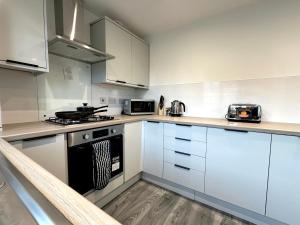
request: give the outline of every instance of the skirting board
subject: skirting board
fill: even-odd
[[[101,208],[111,201],[123,192],[129,188],[141,179],[141,173],[140,173],[129,180],[111,192],[104,197],[99,200],[95,203],[94,204]]]
[[[288,225],[256,213],[229,203],[215,198],[207,195],[203,193],[197,192],[182,186],[158,177],[143,172],[142,177],[143,180],[148,181],[152,183],[172,191],[181,195],[188,198],[209,206],[216,209],[232,215],[242,219],[253,223],[259,225]]]

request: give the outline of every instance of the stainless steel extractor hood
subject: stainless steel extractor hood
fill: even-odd
[[[79,37],[77,37],[82,29],[83,24],[82,22],[84,10],[82,0],[54,0],[55,19],[55,23],[56,37],[48,43],[48,51],[49,53],[61,56],[82,62],[91,64],[112,59],[115,57],[82,42]],[[71,28],[68,34],[65,29],[67,27]],[[68,9],[64,8],[69,5]],[[64,24],[68,22],[70,24]]]

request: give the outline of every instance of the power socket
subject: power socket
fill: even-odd
[[[107,97],[100,97],[100,104],[108,104],[108,100]]]

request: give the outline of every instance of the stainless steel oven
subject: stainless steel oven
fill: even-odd
[[[155,101],[153,100],[134,99],[125,99],[124,104],[124,114],[129,115],[141,115],[154,114],[155,112]]]
[[[84,194],[94,189],[93,172],[93,144],[105,140],[109,140],[109,144],[111,164],[111,179],[115,178],[123,173],[123,135],[124,125],[116,125],[114,126],[104,127],[96,129],[87,130],[70,133],[68,133],[68,178],[69,186],[81,194]]]

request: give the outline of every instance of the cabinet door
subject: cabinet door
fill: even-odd
[[[222,129],[208,128],[207,145],[206,174],[206,185],[205,190],[207,194],[220,199],[239,206],[256,212],[260,214],[265,214],[265,206],[267,185],[271,135],[262,133],[248,132],[230,131]]]
[[[44,7],[45,1],[41,0],[28,0],[24,1],[16,0],[11,0],[7,1],[1,1],[0,14],[0,34],[1,38],[0,49],[0,60],[2,64],[6,64],[6,60],[10,60],[28,64],[32,64],[42,68],[47,68],[47,41],[45,27],[45,19]],[[19,64],[9,63],[11,65],[17,65]]]
[[[125,124],[124,134],[125,148],[125,181],[127,181],[142,171],[141,163],[142,141],[142,122],[134,122],[136,123],[131,123]]]
[[[269,182],[268,189],[267,207],[266,214],[268,216],[291,225],[298,225],[300,222],[300,178],[299,174],[300,168],[300,137],[279,135],[272,135],[271,155],[270,162]]]
[[[130,82],[137,85],[142,86],[148,86],[149,84],[149,46],[144,42],[132,36],[131,40],[132,46],[132,78]]]
[[[131,38],[129,33],[128,33],[112,22],[105,20],[105,29],[106,47],[106,51],[116,57],[115,58],[107,61],[107,79],[113,81],[129,82],[131,75]]]
[[[144,155],[143,159],[144,171],[153,175],[160,177],[162,177],[163,169],[163,125],[162,123],[150,122],[145,122],[144,125]]]
[[[18,148],[26,155],[55,176],[67,184],[67,165],[66,148],[65,137],[63,133],[58,135],[31,139],[25,140],[22,141],[22,147],[15,146]]]

